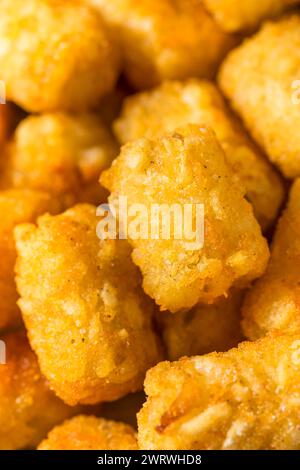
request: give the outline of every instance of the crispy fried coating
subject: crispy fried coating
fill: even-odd
[[[1,79],[6,82],[7,98],[17,103],[28,111],[35,112],[59,110],[82,111],[96,106],[101,97],[113,89],[118,75],[119,65],[119,53],[99,14],[80,0],[66,0],[62,2],[54,0],[1,0],[0,35],[0,47]]]
[[[158,84],[165,79],[182,79],[194,76],[210,78],[214,75],[219,64],[229,49],[235,45],[236,41],[231,35],[224,33],[206,11],[201,0],[161,0],[157,1],[149,0],[89,0],[90,3],[97,7],[109,25],[113,27],[120,42],[124,53],[125,73],[131,84],[136,88],[141,89],[151,87]]]
[[[220,26],[226,31],[233,32],[231,31],[250,30],[258,26],[264,19],[273,17],[281,13],[288,8],[299,3],[299,0],[228,0],[204,0],[205,5]]]
[[[47,438],[38,446],[38,450],[138,450],[135,430],[130,426],[123,423],[89,416],[80,415],[73,418],[54,428],[49,434]]]
[[[252,135],[265,150],[271,161],[275,163],[286,177],[293,178],[300,176],[300,137],[297,131],[300,127],[299,94],[300,59],[299,55],[300,41],[300,16],[294,15],[282,19],[277,22],[269,22],[264,25],[259,33],[249,39],[241,46],[228,55],[221,69],[219,80],[222,89],[231,101],[234,108],[241,116]]]
[[[283,335],[267,337],[256,342],[243,342],[240,346],[225,353],[213,353],[209,355],[184,358],[177,362],[162,362],[148,372],[145,383],[145,387],[148,399],[138,416],[139,431],[138,436],[140,449],[196,449],[221,449],[225,450],[270,449],[284,450],[291,449],[300,449],[299,427],[300,413],[299,403],[300,363],[300,335]]]
[[[31,344],[38,356],[42,371],[57,394],[66,402],[73,405],[77,403],[91,404],[103,401],[111,401],[141,388],[146,370],[159,360],[158,343],[151,324],[153,308],[152,304],[144,295],[140,285],[140,275],[130,258],[131,249],[126,240],[99,240],[96,233],[97,224],[96,207],[89,205],[78,205],[58,216],[46,215],[38,219],[37,226],[26,224],[16,227],[15,234],[17,243],[18,259],[16,268],[18,289],[21,296],[19,303],[28,332]]]
[[[276,218],[278,210],[282,203],[284,193],[281,179],[250,139],[238,121],[230,112],[217,88],[212,82],[195,79],[191,79],[183,83],[176,81],[165,82],[154,90],[133,95],[126,99],[120,117],[114,122],[114,129],[119,141],[123,144],[140,137],[155,138],[165,132],[172,132],[177,128],[191,123],[196,124],[206,124],[213,128],[225,152],[227,160],[246,188],[247,199],[252,203],[256,217],[265,230]]]
[[[177,360],[184,356],[189,356],[200,355],[216,351],[218,352],[225,351],[236,346],[242,341],[243,337],[240,324],[241,318],[241,308],[243,297],[243,292],[238,291],[230,294],[228,298],[223,298],[212,305],[199,305],[186,312],[173,314],[167,312],[163,315],[158,315],[157,321],[160,327],[168,359],[172,361]]]
[[[44,192],[28,190],[9,190],[5,191],[0,191],[0,290],[0,330],[4,328],[16,326],[21,320],[19,309],[16,302],[18,297],[15,284],[14,275],[14,267],[16,259],[16,251],[13,236],[13,230],[16,225],[21,223],[32,222],[40,215],[48,211],[54,213],[59,212],[60,207],[57,201],[53,201],[50,195]]]
[[[8,151],[7,168],[3,177],[8,186],[29,188],[47,191],[60,200],[66,208],[79,201],[97,204],[106,199],[107,193],[99,184],[98,180],[102,170],[110,166],[111,162],[118,152],[117,145],[107,128],[97,114],[86,114],[74,115],[63,113],[54,113],[37,116],[30,116],[21,122],[16,131],[14,140]]]
[[[1,337],[6,347],[6,364],[0,364],[0,450],[7,450],[21,449],[27,447],[33,448],[44,438],[52,427],[74,414],[77,410],[67,406],[50,391],[47,381],[41,374],[36,357],[29,346],[25,333],[17,332]]]
[[[277,330],[295,332],[300,331],[300,179],[297,179],[292,187],[288,206],[279,222],[273,241],[270,260],[266,272],[257,282],[247,295],[243,309],[243,328],[247,337],[254,339],[261,337],[273,330]]]
[[[254,217],[252,207],[244,198],[243,188],[225,161],[225,156],[213,132],[207,128],[191,125],[154,140],[140,139],[124,146],[119,157],[113,163],[111,168],[103,172],[101,180],[103,185],[111,191],[110,201],[114,205],[120,196],[126,197],[129,210],[137,204],[142,204],[143,209],[138,218],[143,229],[146,224],[148,232],[139,237],[129,230],[127,235],[133,248],[133,260],[141,269],[143,276],[143,286],[146,293],[152,297],[161,308],[173,312],[191,308],[199,302],[211,303],[224,294],[234,285],[243,286],[253,279],[260,276],[264,270],[269,256],[268,246]],[[173,204],[177,205],[171,218],[164,218],[165,206],[171,215]],[[204,225],[201,214],[199,215],[197,205],[204,205]],[[154,218],[153,211],[156,204],[158,208],[159,220]],[[204,246],[202,246],[200,238],[203,225]],[[129,224],[138,222],[129,218]],[[169,224],[169,234],[165,231]],[[193,225],[193,230],[187,230]],[[188,231],[189,237],[185,236]]]

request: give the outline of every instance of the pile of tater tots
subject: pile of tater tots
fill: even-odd
[[[0,449],[79,450],[277,450],[300,449],[300,0],[0,0],[0,87],[4,96],[0,108],[0,397]],[[163,217],[153,236],[139,237],[120,228],[126,218],[118,201],[126,200],[127,207],[145,208],[198,206],[203,208],[202,244],[193,244],[172,232],[164,237],[169,219]],[[118,228],[117,233],[98,233],[108,215]]]

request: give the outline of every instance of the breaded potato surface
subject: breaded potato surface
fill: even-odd
[[[30,348],[24,332],[8,334],[0,339],[4,341],[6,348],[6,364],[0,364],[0,450],[12,450],[24,448],[34,448],[47,434],[52,427],[74,414],[77,410],[67,406],[50,391],[47,381],[41,374],[36,357]]]
[[[204,8],[202,0],[101,0],[88,0],[91,4],[97,7],[109,25],[113,27],[121,44],[124,55],[125,73],[131,84],[136,88],[141,89],[151,87],[158,84],[165,79],[182,79],[194,76],[210,78],[215,74],[218,66],[229,49],[235,45],[236,39],[230,35],[223,32]]]
[[[173,361],[185,356],[191,356],[200,355],[216,351],[221,352],[236,346],[242,341],[243,337],[240,324],[241,318],[241,307],[243,296],[243,292],[238,291],[230,294],[228,298],[223,298],[212,305],[199,305],[186,312],[174,314],[169,313],[159,314],[157,319],[169,360]]]
[[[7,98],[15,102],[28,111],[35,112],[59,110],[81,111],[96,107],[101,97],[113,89],[118,75],[119,67],[119,53],[99,14],[80,0],[25,0],[0,0],[1,13],[0,22],[0,47],[1,79],[5,81]]]
[[[140,237],[135,237],[128,231],[129,240],[133,248],[133,259],[136,265],[140,267],[143,275],[143,286],[146,293],[152,297],[161,308],[173,312],[191,308],[199,302],[211,303],[224,294],[234,285],[243,286],[263,273],[269,256],[268,246],[254,217],[252,207],[244,198],[244,189],[225,161],[225,156],[213,132],[207,128],[191,125],[154,140],[140,139],[123,147],[120,155],[113,163],[111,168],[102,173],[101,183],[111,191],[110,201],[114,205],[120,196],[127,198],[127,204],[129,208],[136,204],[142,204],[143,210],[139,217],[142,226],[148,228],[148,233]],[[152,212],[156,204],[160,212],[165,204],[169,210],[174,203],[181,213],[191,214],[189,224],[178,221],[175,217],[170,217],[169,235],[165,235],[166,219],[156,225]],[[203,219],[196,216],[197,204],[204,206],[204,246],[194,240],[202,233]],[[183,232],[194,223],[194,236],[189,230],[190,239],[188,243]],[[188,213],[186,204],[190,204],[191,209]]]
[[[14,267],[16,259],[16,253],[15,244],[13,236],[13,230],[17,224],[28,222],[34,222],[37,216],[49,211],[55,213],[59,212],[60,208],[59,204],[51,199],[50,195],[44,192],[29,190],[12,190],[0,191],[0,289],[0,330],[4,328],[16,326],[21,320],[19,309],[17,305],[17,294],[14,276]]]
[[[114,129],[119,141],[123,144],[140,137],[154,138],[166,132],[172,132],[177,128],[189,124],[204,124],[212,127],[225,152],[227,160],[246,188],[247,199],[252,203],[256,217],[265,230],[276,218],[278,210],[282,203],[284,193],[281,179],[258,148],[251,141],[238,121],[231,113],[226,105],[222,96],[217,88],[212,82],[194,79],[185,82],[173,81],[165,82],[156,89],[131,96],[126,99],[120,116],[114,123]]]
[[[300,335],[270,336],[256,342],[244,342],[237,348],[225,353],[213,354],[182,359],[175,363],[162,362],[148,372],[145,384],[148,400],[138,415],[139,430],[138,435],[139,447],[143,449],[200,450],[220,449],[225,450],[245,450],[249,449],[266,450],[270,449],[285,450],[300,449],[299,427],[300,413],[299,404],[300,358]]]
[[[284,175],[289,178],[300,176],[300,136],[298,130],[300,126],[299,97],[300,58],[299,54],[300,42],[300,16],[292,15],[275,22],[267,22],[258,33],[228,55],[221,69],[219,80],[220,86],[231,102],[236,111],[240,114],[252,135],[265,151],[272,162],[276,164]]]
[[[28,224],[18,226],[15,231],[18,255],[16,270],[18,290],[21,296],[19,302],[32,347],[38,356],[42,371],[57,394],[68,404],[91,404],[103,401],[112,401],[141,388],[146,370],[159,360],[158,343],[152,328],[153,305],[145,296],[140,286],[140,274],[130,259],[131,249],[126,240],[99,240],[96,233],[97,224],[96,207],[89,205],[78,205],[58,216],[45,216],[38,219],[37,226]]]
[[[204,0],[205,5],[220,26],[226,31],[232,32],[233,31],[248,30],[257,27],[262,20],[269,18],[281,13],[287,8],[299,3],[299,0]]]
[[[79,201],[98,204],[107,197],[106,191],[99,185],[98,181],[102,170],[110,166],[111,162],[118,152],[118,148],[108,128],[96,114],[83,114],[73,115],[65,113],[53,113],[36,116],[30,116],[21,122],[16,131],[14,140],[8,149],[7,168],[4,177],[7,185],[14,187],[23,187],[47,191],[60,200],[66,208]]]
[[[89,416],[80,415],[73,418],[54,428],[49,434],[47,438],[38,446],[38,450],[138,450],[137,444],[136,433],[132,427],[123,423]]]
[[[254,339],[261,337],[273,330],[295,332],[300,331],[300,179],[297,179],[292,188],[288,206],[279,222],[273,241],[270,260],[266,272],[257,282],[247,295],[243,309],[243,328],[247,337]]]

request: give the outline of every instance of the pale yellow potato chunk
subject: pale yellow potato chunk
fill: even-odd
[[[78,205],[58,216],[46,215],[38,219],[37,226],[28,224],[18,226],[15,232],[18,254],[18,259],[16,268],[18,289],[21,296],[19,303],[33,349],[37,353],[42,371],[53,389],[66,403],[73,405],[77,403],[91,404],[103,401],[112,401],[141,388],[146,370],[159,360],[158,343],[152,328],[153,305],[144,295],[140,285],[140,275],[130,258],[131,250],[126,240],[108,240],[100,242],[96,233],[97,224],[96,207],[89,205]]]
[[[274,238],[271,251],[271,257],[266,272],[257,282],[247,295],[243,309],[244,318],[243,323],[244,332],[248,338],[255,339],[262,336],[273,330],[276,330],[296,332],[300,330],[300,178],[293,185],[288,206],[279,222]]]
[[[281,13],[287,8],[299,3],[299,0],[204,0],[205,5],[220,26],[226,31],[233,32],[231,31],[250,30],[258,26],[264,19],[273,17]]]
[[[202,0],[161,0],[157,1],[149,0],[87,0],[100,11],[106,21],[114,30],[120,42],[124,56],[125,73],[131,84],[136,88],[141,89],[151,87],[158,84],[165,79],[182,79],[194,76],[210,78],[214,75],[221,61],[229,49],[235,45],[236,39],[231,35],[224,33],[204,8]]]
[[[184,356],[189,356],[200,355],[216,351],[222,352],[236,346],[242,341],[243,337],[240,324],[241,320],[241,306],[244,295],[243,290],[230,294],[228,298],[223,298],[212,305],[199,305],[186,312],[174,314],[168,313],[158,315],[157,321],[160,328],[167,354],[167,358],[172,361],[180,358]]]
[[[119,53],[99,14],[80,0],[66,0],[62,2],[55,0],[0,0],[1,13],[0,20],[0,47],[1,79],[5,81],[7,98],[15,102],[30,112],[61,110],[81,111],[97,106],[101,97],[113,89],[119,72]]]
[[[144,387],[149,398],[138,416],[139,431],[138,436],[140,449],[175,450],[255,450],[300,450],[299,430],[300,410],[299,406],[300,360],[300,334],[288,336],[270,336],[256,342],[244,342],[237,348],[225,353],[213,353],[209,355],[184,358],[176,363],[162,362],[148,372]]]
[[[270,253],[266,241],[262,236],[260,228],[254,216],[252,207],[244,198],[244,189],[225,161],[225,156],[213,132],[207,128],[191,125],[154,140],[140,139],[124,146],[119,157],[113,163],[111,168],[102,173],[101,183],[112,192],[110,199],[112,205],[117,205],[119,196],[125,197],[130,212],[139,203],[143,209],[136,218],[129,218],[127,235],[133,248],[133,259],[136,265],[140,267],[143,275],[143,286],[146,293],[152,297],[161,308],[173,312],[191,308],[199,302],[212,303],[219,297],[226,294],[233,285],[244,286],[263,273]],[[159,210],[164,209],[163,203],[168,211],[174,203],[182,216],[182,221],[173,216],[168,224],[162,215],[157,224],[152,212],[156,204]],[[204,205],[204,245],[201,244],[203,221],[197,205]],[[130,228],[130,223],[141,225],[140,233],[135,234]],[[187,204],[190,204],[190,223],[184,222],[184,213],[189,214]],[[194,235],[188,228],[194,225]],[[165,230],[169,224],[169,235]],[[189,239],[185,236],[188,231]]]
[[[51,113],[38,116],[30,116],[21,122],[16,131],[13,142],[8,150],[7,162],[3,177],[6,185],[14,187],[23,187],[47,191],[55,198],[59,199],[65,207],[69,207],[78,201],[98,204],[107,198],[106,190],[99,185],[98,180],[102,170],[108,167],[118,152],[118,148],[108,128],[103,123],[99,116],[95,114],[83,114],[73,115],[65,113]]]
[[[34,448],[47,434],[52,427],[79,411],[74,408],[68,407],[59,399],[54,394],[49,388],[47,381],[41,374],[35,354],[30,349],[25,333],[11,333],[1,338],[6,348],[6,364],[0,364],[0,450],[13,450],[25,448]]]
[[[165,132],[172,132],[177,128],[191,123],[208,125],[213,128],[225,152],[227,160],[246,188],[246,198],[252,203],[256,217],[264,229],[274,222],[282,202],[284,193],[281,179],[256,146],[249,138],[237,119],[232,114],[226,105],[222,96],[215,85],[211,82],[202,80],[191,79],[185,82],[171,81],[165,82],[154,90],[137,94],[126,99],[119,117],[114,124],[114,129],[119,141],[123,144],[140,137],[155,138]]]
[[[220,85],[235,109],[241,116],[252,135],[263,148],[272,162],[276,164],[284,175],[289,178],[300,176],[300,138],[298,130],[300,126],[299,98],[300,86],[299,82],[300,72],[300,16],[294,15],[282,19],[277,22],[269,22],[264,25],[259,33],[247,40],[227,57],[221,69],[219,80]]]
[[[57,201],[52,200],[50,195],[44,192],[28,190],[12,190],[0,191],[0,289],[0,329],[16,326],[20,323],[21,318],[17,302],[18,297],[14,277],[14,267],[16,259],[16,252],[13,231],[17,224],[28,222],[34,222],[37,217],[46,212],[58,213],[61,208]]]
[[[47,438],[38,446],[38,450],[138,450],[137,444],[136,433],[132,427],[123,423],[89,416],[80,415],[71,419],[56,427],[50,432]]]

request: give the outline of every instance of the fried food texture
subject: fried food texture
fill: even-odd
[[[261,0],[257,1],[253,0],[204,0],[205,5],[216,21],[224,30],[229,32],[245,30],[251,30],[256,27],[265,19],[273,17],[283,12],[288,8],[293,6],[299,3],[299,0]]]
[[[61,425],[54,428],[49,434],[47,438],[39,445],[38,450],[138,450],[137,444],[136,433],[132,427],[123,423],[89,416],[80,415],[65,422]]]
[[[221,68],[219,79],[220,86],[244,121],[251,134],[265,151],[272,162],[276,165],[287,178],[294,178],[300,175],[300,138],[297,130],[300,126],[299,99],[299,92],[300,60],[299,56],[300,38],[300,16],[292,15],[275,22],[267,22],[258,33],[229,54]]]
[[[23,187],[47,191],[55,198],[61,201],[66,208],[71,206],[78,202],[99,203],[106,199],[106,191],[99,185],[98,180],[102,170],[110,166],[111,162],[118,152],[118,148],[108,128],[96,114],[85,114],[73,115],[65,113],[51,113],[38,116],[30,116],[21,122],[16,131],[13,143],[9,146],[6,170],[4,177],[7,185],[18,188]]]
[[[148,88],[156,85],[165,79],[183,79],[192,76],[211,78],[215,73],[220,63],[229,49],[235,45],[236,39],[225,33],[220,28],[206,11],[201,0],[161,0],[157,1],[149,0],[89,0],[100,12],[119,38],[124,53],[125,73],[131,85],[138,89]]]
[[[177,360],[184,356],[191,356],[200,355],[216,351],[221,352],[236,346],[242,341],[243,337],[240,324],[241,318],[241,307],[244,293],[239,291],[230,294],[228,298],[223,298],[212,305],[198,305],[186,312],[172,314],[167,312],[162,315],[158,315],[158,321],[166,350],[168,359],[172,361]]]
[[[153,298],[162,310],[178,311],[191,308],[199,302],[211,303],[226,293],[234,285],[243,286],[263,273],[269,256],[268,246],[254,217],[252,207],[244,198],[244,191],[239,182],[226,163],[224,154],[213,132],[207,128],[191,125],[155,140],[141,139],[124,146],[119,157],[113,163],[111,168],[102,173],[101,183],[112,192],[110,198],[111,204],[118,204],[120,196],[125,197],[129,208],[141,203],[143,209],[138,216],[141,236],[128,229],[128,238],[133,248],[133,260],[143,273],[143,286],[146,293]],[[169,223],[154,216],[156,206],[163,219],[166,207],[170,216]],[[178,217],[185,211],[189,224]],[[204,225],[202,214],[198,211],[199,207],[204,209]],[[194,230],[188,230],[193,224]]]
[[[14,450],[24,448],[34,448],[47,434],[52,427],[74,414],[77,410],[67,406],[50,391],[47,381],[41,374],[36,357],[29,346],[25,333],[17,332],[1,337],[6,347],[6,364],[0,364],[0,450]]]
[[[80,0],[66,0],[62,1],[52,0],[1,0],[0,35],[1,45],[0,49],[1,79],[5,81],[7,97],[30,112],[39,112],[59,110],[82,111],[95,107],[103,96],[113,89],[119,72],[119,53],[99,14]]]
[[[236,349],[223,353],[184,358],[177,362],[162,362],[148,372],[144,387],[149,398],[138,416],[139,430],[138,437],[140,449],[200,450],[220,449],[225,450],[270,449],[285,450],[300,449],[298,428],[299,424],[300,335],[269,336],[253,343],[244,342]]]
[[[18,254],[16,271],[18,289],[21,296],[19,303],[32,346],[38,356],[42,371],[57,394],[68,404],[91,404],[103,401],[112,401],[141,388],[146,370],[159,360],[158,343],[151,326],[153,307],[140,288],[140,275],[130,258],[131,249],[125,240],[99,240],[96,233],[97,224],[96,207],[89,205],[78,205],[64,213],[54,217],[47,215],[38,219],[37,226],[26,224],[18,226],[15,232]]]
[[[114,124],[115,133],[119,140],[123,144],[141,137],[154,138],[188,124],[203,124],[211,126],[215,132],[220,143],[233,170],[240,178],[246,189],[246,198],[252,203],[256,217],[265,230],[276,218],[279,209],[282,203],[284,194],[282,182],[279,176],[247,135],[245,131],[226,105],[222,96],[216,86],[211,82],[203,80],[191,79],[185,82],[171,81],[165,82],[160,86],[153,90],[128,97],[125,101],[121,114]]]
[[[42,214],[49,211],[55,213],[59,212],[60,208],[59,204],[51,199],[50,195],[44,192],[28,190],[12,190],[0,191],[0,212],[1,216],[0,223],[0,330],[6,328],[15,326],[19,324],[21,319],[19,309],[17,305],[17,294],[14,276],[14,267],[16,259],[16,252],[13,231],[17,224],[29,222],[34,222],[37,217]]]
[[[300,331],[300,213],[300,178],[294,184],[291,190],[289,203],[277,227],[272,246],[270,260],[266,272],[257,282],[247,295],[243,309],[244,318],[243,325],[246,336],[252,339],[258,338],[273,330],[295,332]]]

